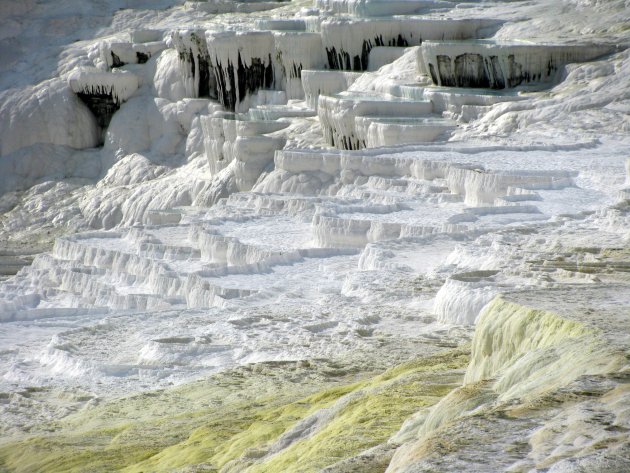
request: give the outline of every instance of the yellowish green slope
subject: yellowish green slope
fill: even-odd
[[[179,388],[144,394],[104,404],[47,427],[51,431],[4,444],[0,449],[0,470],[20,472],[35,471],[59,472],[112,471],[148,472],[181,470],[195,464],[195,471],[314,471],[353,456],[366,449],[384,442],[399,429],[404,419],[421,407],[433,404],[460,383],[469,358],[466,350],[453,350],[399,365],[381,374],[352,371],[352,364],[326,362],[266,363],[237,368]]]

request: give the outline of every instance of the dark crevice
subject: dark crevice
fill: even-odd
[[[485,56],[474,53],[466,53],[455,57],[454,62],[448,55],[437,55],[437,74],[434,64],[429,63],[429,70],[433,83],[448,87],[488,88],[495,89],[513,88],[522,84],[540,81],[544,73],[532,74],[524,69],[523,65],[517,62],[514,55],[509,55],[507,59],[507,71],[504,71],[497,56]],[[547,65],[547,76],[550,76],[558,70],[554,61],[550,60]]]
[[[148,53],[136,52],[137,62],[138,64],[142,64],[146,63],[149,59],[150,58],[150,54]]]
[[[375,47],[385,46],[394,47],[405,47],[409,46],[408,40],[400,34],[396,37],[385,41],[381,35],[375,36],[372,40],[368,39],[364,40],[361,49],[361,54],[351,57],[349,53],[342,49],[338,50],[333,46],[326,49],[329,68],[333,70],[345,70],[361,72],[368,70],[370,51]]]
[[[505,79],[497,56],[491,56],[486,59],[486,64],[490,74],[489,74],[492,81],[492,88],[497,89],[501,89],[505,88]]]
[[[192,34],[190,40],[195,43],[195,49],[199,52],[195,54],[193,47],[189,47],[188,50],[179,51],[179,59],[185,72],[184,73],[185,77],[190,77],[196,86],[196,90],[192,91],[194,97],[217,99],[217,86],[215,76],[205,42],[195,34]]]
[[[328,131],[329,141],[332,147],[336,147],[343,150],[357,150],[367,148],[366,141],[357,139],[351,136],[341,136],[335,139],[335,134],[333,128],[329,126]]]
[[[125,65],[125,63],[121,61],[119,57],[112,51],[110,51],[110,53],[112,57],[112,67],[121,67]]]
[[[485,88],[490,88],[490,80],[484,66],[484,60],[481,54],[466,53],[456,57],[454,63],[454,78],[458,87]]]
[[[442,86],[452,87],[456,86],[455,78],[452,70],[451,63],[451,57],[444,55],[436,55],[437,63],[437,67],[440,80]]]
[[[216,81],[217,97],[220,103],[229,110],[234,111],[239,103],[244,100],[247,95],[254,93],[260,89],[272,89],[275,83],[273,67],[270,53],[267,58],[251,58],[249,67],[244,64],[239,52],[237,59],[236,70],[233,64],[229,60],[226,66],[217,62],[214,71]],[[299,69],[294,72],[301,75],[301,65]]]
[[[120,108],[120,104],[115,101],[111,92],[107,93],[108,92],[90,93],[80,92],[76,94],[94,115],[97,123],[101,130],[101,144],[102,144],[105,131],[106,131],[110,123],[114,113]]]
[[[439,83],[434,66],[433,64],[429,64],[429,69],[430,75],[434,85],[438,85]]]

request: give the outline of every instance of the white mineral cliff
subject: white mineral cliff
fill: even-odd
[[[629,8],[624,0],[473,2],[402,0],[178,1],[94,2],[30,1],[0,3],[0,434],[0,471],[170,471],[192,469],[259,472],[436,471],[630,472],[628,356],[630,345],[630,65]]]

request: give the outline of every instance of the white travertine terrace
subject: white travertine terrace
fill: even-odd
[[[423,96],[433,103],[434,112],[449,116],[453,116],[464,121],[469,121],[477,117],[478,112],[488,111],[494,104],[524,100],[525,96],[507,92],[497,91],[486,89],[476,89],[458,88],[458,89],[434,87],[428,87],[423,90]]]
[[[173,1],[105,2],[27,0],[0,3],[0,431],[0,469],[10,471],[279,471],[496,472],[630,472],[628,360],[630,356],[630,158],[630,58],[626,1],[569,1],[455,2],[416,0]]]
[[[360,149],[366,147],[367,142],[358,135],[355,126],[355,117],[378,115],[382,117],[409,117],[428,116],[433,110],[431,101],[411,101],[398,98],[351,94],[345,95],[340,94],[332,97],[320,96],[318,104],[318,115],[320,119],[324,136],[328,143],[341,149]]]
[[[273,54],[274,50],[274,35],[270,32],[251,32],[206,32],[206,39],[210,61],[216,77],[217,94],[220,102],[229,110],[246,111],[249,107],[249,96],[259,89],[276,89],[276,78],[274,72]]]
[[[348,89],[356,79],[360,78],[360,73],[343,71],[313,70],[302,70],[302,84],[307,105],[317,111],[318,100],[320,95],[327,96],[331,96]]]
[[[284,122],[240,119],[236,117],[210,116],[203,116],[200,120],[204,135],[204,146],[211,174],[216,174],[232,162],[237,155],[243,156],[245,152],[236,149],[243,147],[249,138],[263,135],[281,130],[290,124]],[[283,144],[269,137],[270,142],[278,147],[274,149],[281,149]],[[273,153],[269,158],[273,159]]]
[[[276,74],[279,82],[279,88],[286,92],[287,99],[305,99],[305,93],[302,81],[302,70],[323,69],[325,64],[322,43],[322,36],[318,33],[286,32],[274,32],[275,58],[279,66]]]
[[[165,43],[160,39],[156,41],[135,42],[131,43],[127,42],[103,42],[100,46],[100,58],[109,68],[121,66],[127,64],[145,63],[153,56],[166,48]],[[146,33],[145,38],[154,38],[153,34]],[[141,35],[139,39],[145,39]]]
[[[184,8],[196,11],[201,11],[205,13],[212,14],[241,13],[247,13],[260,12],[277,8],[286,4],[282,1],[248,0],[235,1],[231,0],[187,0],[184,4]]]
[[[189,97],[211,96],[216,97],[216,85],[214,72],[211,69],[212,65],[208,54],[208,50],[204,31],[200,30],[178,30],[172,32],[170,36],[170,42],[178,54],[180,63],[181,73],[185,87],[186,96]]]
[[[435,85],[446,86],[491,88],[496,89],[512,88],[522,84],[551,82],[560,69],[568,63],[589,61],[613,51],[611,46],[534,44],[511,42],[477,41],[463,42],[441,41],[427,41],[422,44],[422,60]]]
[[[80,68],[72,73],[68,78],[68,82],[73,92],[89,95],[106,95],[110,96],[115,104],[119,105],[129,99],[136,91],[139,85],[138,77],[134,74],[126,71],[114,72],[104,72],[94,69],[90,69]]]
[[[413,14],[425,9],[447,8],[453,5],[451,2],[444,1],[424,0],[317,0],[316,5],[321,9],[330,11],[336,13],[345,13],[361,17],[378,17],[392,15],[402,15]]]
[[[499,289],[492,282],[492,277],[499,271],[478,271],[454,275],[449,278],[440,289],[436,295],[433,310],[439,320],[446,323],[465,325],[475,325],[482,309],[499,293]]]
[[[436,141],[447,133],[452,132],[457,126],[456,122],[447,119],[436,117],[412,118],[408,117],[359,116],[355,117],[355,132],[359,142],[365,143],[365,147],[371,148],[401,145]]]
[[[368,19],[336,18],[325,20],[321,26],[322,38],[328,61],[328,66],[332,69],[362,71],[367,69],[369,65],[369,54],[372,48],[380,46],[398,47],[417,46],[428,40],[460,40],[484,37],[486,29],[496,26],[499,22],[491,20],[473,19],[449,20],[402,17]]]
[[[293,19],[277,18],[263,18],[255,20],[254,25],[256,30],[288,31],[299,32],[303,32],[307,31],[307,22],[303,19],[297,18]]]

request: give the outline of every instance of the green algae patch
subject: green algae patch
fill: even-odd
[[[313,434],[295,442],[288,448],[249,468],[247,472],[301,472],[318,471],[323,468],[359,454],[365,450],[386,442],[401,426],[404,420],[420,408],[432,405],[461,383],[462,370],[468,362],[468,350],[462,350],[417,360],[394,368],[381,375],[369,380],[353,392],[336,403],[329,421]]]
[[[422,407],[432,405],[461,382],[469,349],[450,351],[404,363],[379,374],[371,370],[367,361],[363,371],[356,369],[356,361],[333,362],[322,360],[306,363],[286,362],[264,363],[242,367],[220,373],[205,380],[168,390],[142,394],[106,403],[48,426],[50,431],[0,446],[0,471],[28,472],[33,471],[61,472],[110,471],[145,472],[178,470],[193,466],[195,471],[266,471],[314,471],[352,457],[371,447],[381,444],[399,429],[405,418]]]
[[[265,446],[271,441],[277,438],[298,421],[316,411],[327,407],[341,397],[353,391],[360,383],[331,388],[287,404],[282,404],[283,398],[258,399],[253,403],[239,405],[219,418],[208,424],[193,431],[188,439],[181,443],[168,448],[146,461],[128,468],[129,472],[168,470],[192,464],[206,463],[214,469],[220,469],[229,462],[244,456],[252,460],[263,454]]]
[[[498,371],[513,364],[519,358],[530,352],[556,346],[567,340],[594,336],[593,330],[581,323],[563,318],[554,313],[525,306],[496,297],[486,308],[479,318],[472,344],[472,358],[465,377],[465,382],[470,383],[494,377]]]
[[[138,439],[133,442],[122,445],[112,445],[112,441],[125,429],[123,427],[116,429],[106,429],[95,431],[80,435],[54,435],[29,439],[21,443],[7,445],[0,450],[0,466],[9,471],[20,471],[73,472],[118,470],[130,462],[137,462],[155,453],[156,449]]]
[[[247,450],[255,454],[257,448],[262,448],[271,441],[277,438],[298,421],[319,410],[326,408],[343,396],[354,390],[358,385],[354,384],[330,389],[313,395],[289,405],[270,410],[265,410],[256,416],[256,421],[250,425],[247,430],[232,438],[229,443],[222,445],[217,449],[217,454],[212,458],[218,466],[223,466],[229,462],[238,458]]]
[[[329,361],[317,361],[307,366],[298,362],[271,362],[239,367],[219,373],[204,380],[190,383],[173,389],[143,393],[122,399],[114,400],[70,416],[61,421],[42,426],[41,433],[16,441],[5,440],[0,448],[0,471],[30,472],[105,471],[118,471],[144,461],[175,445],[185,442],[196,432],[201,436],[203,429],[210,430],[213,437],[204,442],[222,445],[251,425],[256,412],[287,404],[331,387],[350,384],[373,373],[371,364],[361,373],[344,374],[340,369],[339,376],[327,376],[322,373],[330,370]],[[194,452],[189,450],[185,463],[195,464],[206,460],[214,454],[214,450],[200,450]]]

